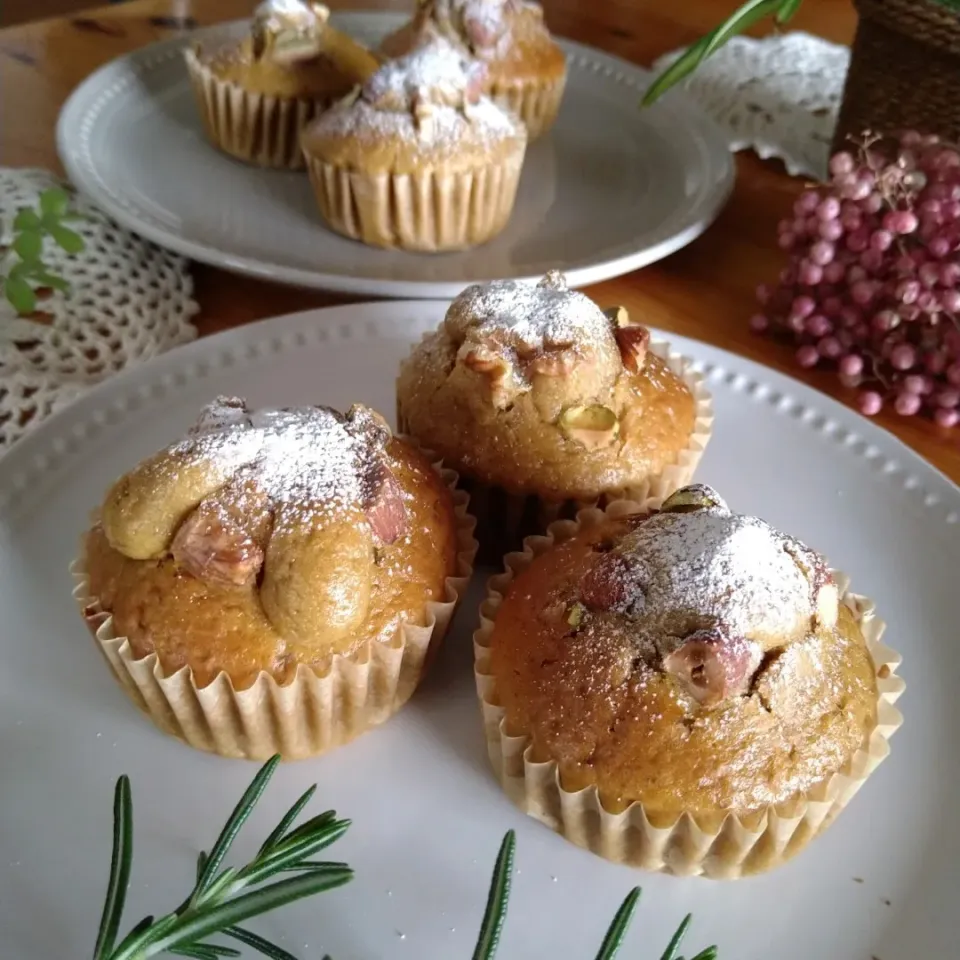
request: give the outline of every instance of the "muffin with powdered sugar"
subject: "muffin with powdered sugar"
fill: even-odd
[[[568,289],[564,276],[553,270],[537,284],[503,280],[469,287],[453,301],[439,329],[425,337],[402,364],[397,386],[398,419],[404,431],[441,453],[470,489],[481,542],[487,558],[518,546],[524,534],[538,532],[559,515],[573,516],[579,507],[618,498],[663,497],[690,480],[709,437],[713,411],[708,393],[687,361],[650,339],[650,332],[623,308],[604,311],[582,293]]]
[[[265,0],[256,7],[247,37],[202,41],[185,48],[186,62],[206,134],[213,144],[237,159],[265,167],[303,168],[300,133],[310,121],[379,69],[379,61],[359,43],[329,24],[329,9],[313,0]]]
[[[293,758],[316,754],[348,740],[391,715],[407,700],[420,678],[431,646],[440,641],[470,571],[474,546],[464,495],[453,490],[454,474],[442,474],[416,446],[393,435],[378,414],[358,404],[345,415],[321,406],[252,412],[241,399],[222,398],[207,408],[189,436],[141,463],[113,485],[83,543],[76,593],[85,617],[121,684],[161,728],[198,747],[230,756],[265,758],[277,753]]]
[[[484,90],[499,105],[520,117],[526,127],[531,141],[545,133],[553,124],[559,111],[567,76],[566,56],[551,36],[545,22],[541,5],[527,0],[419,0],[412,21],[386,38],[379,49],[387,57],[403,56],[425,42],[435,30],[486,66]]]
[[[322,218],[333,230],[370,245],[428,252],[462,249],[485,243],[503,230],[512,213],[526,148],[526,133],[521,123],[481,94],[482,65],[470,59],[439,35],[401,60],[388,63],[344,101],[318,119],[303,133],[303,150]]]
[[[832,821],[889,750],[887,741],[902,719],[892,705],[904,687],[894,673],[900,657],[879,642],[883,628],[869,600],[846,591],[846,577],[831,570],[821,555],[757,517],[736,514],[707,486],[683,487],[661,505],[618,504],[582,513],[577,523],[554,523],[547,537],[528,540],[524,553],[507,558],[507,573],[493,579],[475,639],[476,671],[491,759],[505,789],[525,811],[602,856],[652,870],[730,878],[760,872],[789,860]]]

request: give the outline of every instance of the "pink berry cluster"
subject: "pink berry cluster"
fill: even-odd
[[[796,345],[796,361],[806,369],[825,362],[837,370],[843,384],[859,388],[858,405],[862,413],[875,416],[888,402],[902,416],[924,413],[946,428],[960,423],[960,153],[935,137],[909,132],[891,143],[868,135],[850,152],[839,152],[830,159],[830,183],[803,191],[794,204],[793,216],[779,223],[779,244],[791,257],[775,288],[763,285],[756,291],[763,310],[751,319],[752,329],[788,335]]]

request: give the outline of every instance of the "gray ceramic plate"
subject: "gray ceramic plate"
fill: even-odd
[[[282,767],[237,848],[246,857],[306,785],[318,782],[317,811],[333,806],[355,824],[328,855],[356,867],[354,884],[252,923],[302,960],[413,960],[469,960],[496,852],[505,830],[517,829],[518,855],[512,903],[498,960],[586,960],[594,955],[615,907],[634,884],[643,885],[643,899],[623,957],[656,960],[683,914],[695,913],[690,945],[720,944],[720,960],[911,960],[955,957],[960,931],[956,900],[960,843],[956,801],[960,787],[960,648],[956,616],[960,565],[960,490],[890,435],[800,383],[704,344],[675,337],[671,345],[701,363],[715,398],[716,430],[699,473],[737,509],[758,514],[821,550],[878,604],[889,644],[903,654],[905,724],[892,739],[892,752],[828,832],[791,863],[769,875],[728,883],[638,873],[583,852],[512,807],[489,768],[473,677],[471,641],[482,573],[425,684],[397,718],[329,756]],[[0,920],[3,960],[89,957],[109,868],[112,784],[121,772],[131,775],[135,805],[135,858],[127,921],[175,907],[190,884],[197,852],[209,845],[256,766],[198,753],[155,730],[119,689],[75,610],[67,568],[90,509],[119,474],[181,434],[203,404],[219,393],[246,395],[254,405],[366,402],[389,413],[397,362],[442,315],[442,303],[368,304],[282,318],[202,340],[114,378],[23,439],[0,462]]]
[[[462,254],[428,255],[376,250],[333,234],[321,224],[305,174],[264,171],[238,163],[213,149],[203,135],[181,54],[184,38],[153,45],[107,65],[83,82],[64,107],[58,126],[59,153],[72,181],[117,221],[145,237],[199,261],[287,283],[378,296],[403,297],[452,297],[471,282],[497,278],[534,278],[557,266],[568,271],[571,284],[579,286],[626,273],[670,254],[699,235],[715,219],[733,184],[733,164],[726,142],[711,121],[680,94],[648,111],[638,107],[648,74],[625,61],[567,41],[570,71],[563,107],[554,130],[529,149],[513,217],[505,232],[485,246]],[[385,12],[338,15],[336,23],[371,44],[403,20]],[[245,23],[200,30],[194,38],[246,31]]]

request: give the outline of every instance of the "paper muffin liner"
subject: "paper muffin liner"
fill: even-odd
[[[667,342],[650,342],[648,349],[666,362],[670,370],[683,381],[692,393],[695,404],[695,423],[687,445],[679,454],[675,462],[644,482],[608,490],[599,498],[588,500],[570,499],[562,501],[549,501],[532,494],[516,495],[500,487],[460,475],[459,484],[470,496],[471,511],[476,519],[480,540],[479,561],[499,563],[504,554],[521,546],[524,537],[542,532],[554,521],[575,518],[582,509],[595,506],[603,507],[618,500],[642,502],[652,499],[664,499],[676,490],[690,483],[711,437],[714,417],[713,401],[702,376],[693,369],[693,362],[672,350]],[[397,405],[398,431],[409,432],[398,396]]]
[[[112,617],[91,594],[83,553],[70,567],[76,584],[73,594],[85,620],[117,679],[139,708],[163,730],[195,748],[228,757],[264,760],[278,753],[287,761],[318,755],[343,744],[391,717],[410,698],[451,622],[456,609],[470,581],[477,544],[473,535],[475,521],[468,512],[469,496],[457,487],[457,474],[434,463],[453,496],[457,544],[456,573],[446,579],[444,600],[428,602],[425,626],[404,623],[390,641],[370,641],[352,654],[332,656],[329,670],[322,675],[301,664],[290,683],[281,684],[271,675],[262,671],[251,686],[238,691],[224,671],[205,687],[198,687],[188,666],[166,676],[155,653],[137,660],[127,639],[115,633]]]
[[[519,117],[527,129],[528,139],[532,141],[544,134],[551,128],[555,121],[559,111],[566,85],[566,72],[555,81],[525,80],[496,80],[489,86],[488,95],[496,104]]]
[[[334,231],[372,246],[424,252],[439,252],[470,248],[487,242],[503,230],[510,218],[516,197],[525,150],[521,150],[502,162],[484,164],[469,172],[447,173],[441,169],[427,168],[420,174],[366,173],[348,169],[306,154],[308,172],[322,217]]]
[[[185,50],[186,63],[205,130],[210,140],[223,151],[242,161],[270,168],[303,169],[304,161],[300,145],[300,134],[305,126],[334,102],[333,98],[304,98],[274,96],[248,91],[237,84],[222,80],[202,60],[193,49]]]
[[[491,578],[480,611],[480,626],[474,634],[475,674],[490,761],[505,792],[522,811],[536,818],[572,842],[604,858],[654,872],[730,880],[772,869],[794,856],[834,820],[890,751],[889,740],[904,718],[893,705],[905,689],[903,680],[895,674],[902,656],[880,642],[886,625],[876,614],[873,600],[849,591],[849,576],[833,570],[842,601],[856,617],[875,667],[877,687],[877,722],[864,745],[843,769],[813,789],[750,817],[748,823],[731,813],[711,824],[698,823],[692,814],[684,813],[671,826],[653,826],[641,802],[634,802],[621,812],[606,811],[595,786],[572,792],[562,788],[557,762],[533,760],[530,737],[508,728],[495,679],[490,670],[490,640],[498,612],[512,580],[544,552],[609,518],[656,510],[662,501],[658,496],[642,503],[619,501],[602,510],[588,507],[576,519],[554,522],[545,535],[526,538],[523,551],[505,557],[505,572]]]

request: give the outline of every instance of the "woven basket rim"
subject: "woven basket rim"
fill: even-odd
[[[872,24],[884,26],[919,43],[960,55],[960,9],[956,10],[938,4],[930,0],[853,0],[861,21],[868,21]]]

